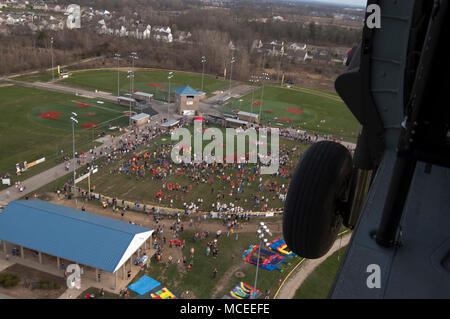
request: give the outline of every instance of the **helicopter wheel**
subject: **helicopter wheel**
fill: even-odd
[[[345,204],[352,173],[352,158],[350,153],[343,145],[328,141],[323,141],[312,145],[302,156],[297,166],[287,194],[283,219],[283,234],[289,248],[300,256],[311,259],[318,258],[326,254],[332,245],[342,224],[344,211],[349,206]]]

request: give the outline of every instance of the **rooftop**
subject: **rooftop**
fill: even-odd
[[[175,93],[176,93],[180,95],[201,95],[203,94],[199,92],[194,89],[188,85],[187,86],[181,87],[174,89]]]
[[[39,200],[21,200],[10,202],[6,208],[0,213],[0,239],[34,250],[113,273],[120,268],[136,249],[151,236],[153,230],[112,219]]]

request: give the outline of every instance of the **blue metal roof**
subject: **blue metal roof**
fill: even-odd
[[[180,95],[203,95],[188,85],[187,86],[181,87],[174,89],[175,92]]]
[[[11,243],[93,267],[101,269],[113,273],[136,234],[151,231],[150,229],[66,207],[39,200],[22,200],[10,202],[0,213],[0,238]]]

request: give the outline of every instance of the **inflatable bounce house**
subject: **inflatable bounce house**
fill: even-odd
[[[283,239],[276,239],[269,243],[269,248],[272,250],[277,252],[282,255],[287,257],[292,258],[295,256],[296,256],[287,246],[287,245]]]
[[[243,282],[239,282],[241,283],[235,287],[231,292],[230,290],[230,295],[232,299],[256,299],[259,294],[260,294],[259,290],[253,288],[255,287],[250,286]],[[254,294],[253,298],[252,297],[253,293]]]
[[[263,248],[261,248],[260,252],[259,267],[271,271],[275,269],[282,270],[279,266],[283,263],[286,263],[285,258],[277,253]],[[258,260],[258,250],[259,246],[255,245],[250,245],[249,249],[246,250],[242,256],[243,260],[244,260],[252,264],[256,265]]]
[[[177,299],[177,297],[168,289],[164,287],[160,290],[156,292],[151,294],[151,298],[154,299]]]

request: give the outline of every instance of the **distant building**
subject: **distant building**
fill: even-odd
[[[225,118],[225,126],[228,127],[235,128],[242,127],[246,128],[245,127],[249,126],[249,122],[237,119],[229,118]]]
[[[240,110],[237,114],[238,119],[244,121],[252,123],[259,124],[259,116],[258,114],[241,111]]]
[[[118,96],[117,102],[119,105],[123,105],[127,106],[131,105],[132,106],[136,106],[136,100],[132,98],[120,96],[119,98]]]
[[[133,92],[133,97],[138,101],[147,102],[151,102],[153,99],[153,94],[148,93],[144,92],[135,92],[134,94]]]
[[[139,127],[148,124],[150,120],[150,115],[145,113],[139,113],[141,114],[137,114],[131,117],[132,125],[135,127]]]
[[[187,85],[187,86],[182,87],[174,89],[176,101],[175,99],[177,111],[180,114],[186,116],[194,116],[198,112],[201,93],[200,93]]]

